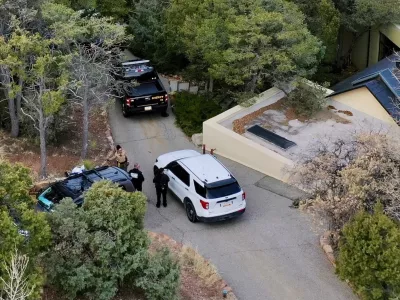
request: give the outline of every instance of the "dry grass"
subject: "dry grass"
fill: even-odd
[[[212,300],[223,299],[222,294],[223,290],[227,290],[228,292],[226,299],[233,300],[237,299],[230,288],[222,278],[213,264],[208,260],[201,256],[199,252],[191,246],[178,243],[165,235],[152,232],[148,232],[152,242],[150,247],[150,251],[153,251],[158,248],[168,247],[173,255],[179,260],[181,268],[180,281],[180,299],[185,300]]]
[[[213,285],[218,282],[222,280],[221,276],[220,276],[216,267],[207,260],[202,256],[193,248],[187,245],[183,245],[180,254],[180,260],[182,265],[190,269],[195,273],[208,285]]]

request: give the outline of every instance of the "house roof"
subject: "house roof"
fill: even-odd
[[[400,71],[396,66],[396,61],[397,59],[395,53],[375,64],[337,84],[331,89],[335,92],[329,95],[331,97],[345,92],[363,87],[366,87],[374,96],[391,116],[396,120],[400,120],[400,102],[398,107],[393,102],[396,98],[400,100]]]

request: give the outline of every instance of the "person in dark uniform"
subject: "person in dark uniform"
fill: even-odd
[[[137,163],[135,163],[134,166],[135,167],[128,172],[132,178],[132,183],[135,188],[136,191],[142,192],[142,184],[144,181],[145,180],[143,174],[140,170],[140,165]]]
[[[167,202],[166,197],[168,188],[169,178],[165,173],[164,175],[164,169],[162,168],[157,171],[157,172],[153,180],[154,185],[155,183],[157,198],[157,203],[156,205],[159,209],[161,202],[160,203],[161,198],[161,194],[163,198],[163,206],[167,208]]]

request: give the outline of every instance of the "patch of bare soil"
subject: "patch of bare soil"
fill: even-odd
[[[280,111],[284,113],[286,119],[278,124],[285,126],[289,126],[289,122],[293,120],[297,120],[303,123],[320,122],[328,121],[329,120],[333,120],[338,123],[347,124],[352,123],[348,119],[341,117],[338,113],[344,114],[348,116],[353,116],[352,112],[348,111],[337,110],[334,106],[330,105],[326,108],[319,112],[314,116],[312,118],[308,118],[304,116],[300,116],[295,113],[294,109],[285,105],[284,102],[286,98],[282,98],[282,99],[270,105],[264,107],[241,118],[233,121],[233,131],[239,134],[244,134],[246,130],[246,125],[259,117],[265,112],[269,110],[273,110]],[[259,126],[261,126],[272,131],[276,125],[265,122]]]
[[[63,175],[65,171],[70,171],[73,167],[82,162],[80,155],[82,144],[82,112],[80,107],[74,107],[69,115],[66,119],[65,126],[62,131],[57,134],[57,139],[55,142],[48,144],[47,151],[48,174],[52,177]],[[35,178],[37,178],[40,167],[40,148],[38,142],[32,139],[22,138],[11,138],[6,132],[0,132],[0,145],[2,145],[0,152],[0,156],[13,163],[20,163],[32,170]],[[87,159],[92,161],[99,166],[104,163],[109,150],[109,145],[106,134],[108,123],[106,110],[93,110],[90,116],[89,137],[89,142]]]
[[[280,110],[284,108],[283,104],[286,98],[283,98],[278,101],[272,104],[259,109],[259,110],[253,112],[239,119],[233,121],[233,131],[239,134],[244,134],[245,132],[245,126],[252,121],[263,114],[265,111],[270,110]]]
[[[323,109],[323,110],[319,112],[312,118],[311,122],[324,122],[329,120],[333,120],[337,123],[345,124],[349,124],[352,122],[342,117],[335,112],[330,109]],[[350,111],[349,114],[350,112],[352,116],[352,114]]]

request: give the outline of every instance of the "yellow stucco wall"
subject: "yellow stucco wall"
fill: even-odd
[[[220,124],[221,122],[242,111],[247,109],[241,106],[237,106],[213,118],[208,120],[203,123],[203,142],[208,150],[215,149],[215,153],[237,162],[265,174],[285,182],[288,182],[288,173],[284,171],[293,165],[292,161],[273,151],[247,138],[236,133]],[[273,95],[279,89],[273,88],[269,90]]]
[[[364,33],[359,39],[354,47],[352,54],[352,63],[359,69],[363,69],[366,67],[367,61],[367,56],[368,50],[367,52],[368,40],[368,33]]]
[[[340,102],[357,110],[367,114],[375,118],[383,121],[390,124],[397,126],[395,121],[393,119],[370,92],[366,87],[362,87],[357,89],[346,92],[332,97],[333,100]]]
[[[400,47],[400,25],[390,24],[380,29],[381,32],[386,36],[395,44],[399,47]]]
[[[368,42],[369,39],[369,54],[368,67],[378,62],[379,58],[379,51],[380,33],[384,34],[388,38],[395,44],[400,48],[400,25],[390,24],[383,27],[379,28],[372,29],[370,33],[368,32],[364,33],[357,41],[354,47],[352,54],[352,63],[360,70],[364,70],[367,66]],[[347,43],[350,43],[352,36],[350,35],[345,35],[344,39],[345,39]]]

